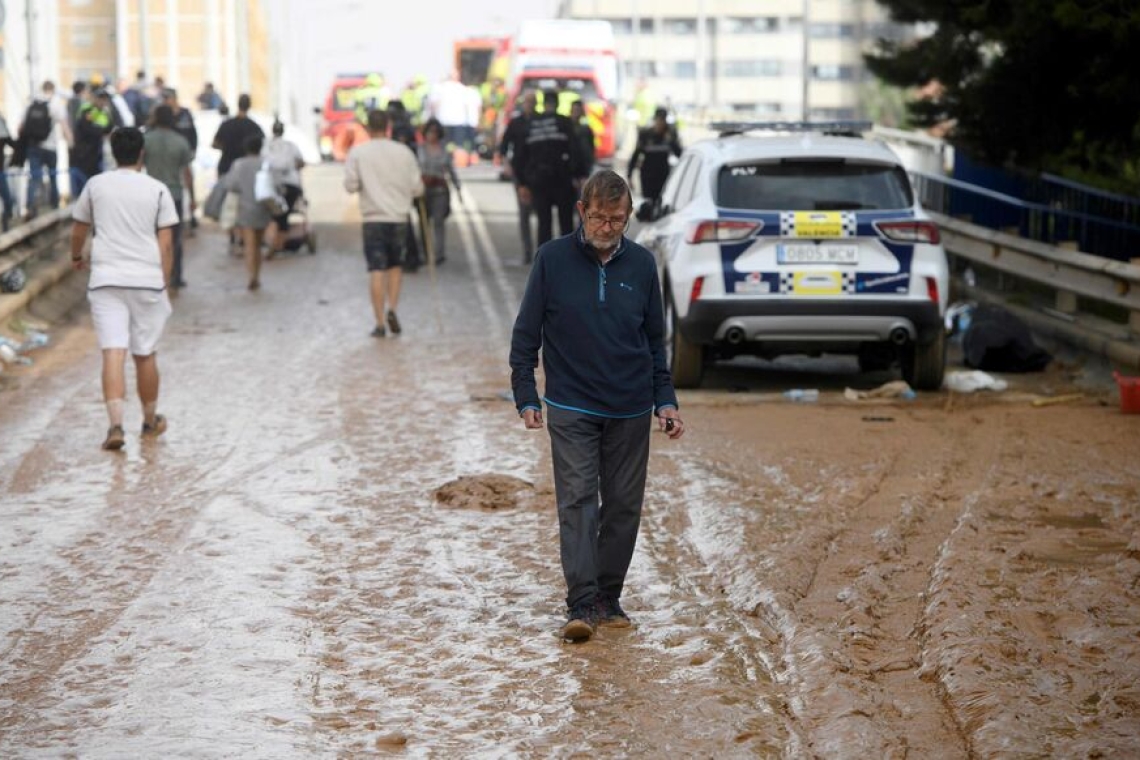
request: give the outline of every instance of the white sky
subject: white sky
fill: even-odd
[[[552,18],[558,8],[556,0],[343,0],[289,0],[269,5],[280,16],[274,22],[282,25],[285,43],[280,55],[292,81],[287,86],[299,114],[322,102],[333,77],[340,72],[380,71],[396,93],[417,73],[425,74],[431,82],[446,76],[450,67],[453,41],[468,37],[511,34],[523,18]]]

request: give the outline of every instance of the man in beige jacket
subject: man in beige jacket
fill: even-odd
[[[381,338],[389,331],[394,335],[400,334],[401,326],[396,313],[400,294],[402,266],[406,251],[408,216],[415,198],[424,192],[420,168],[413,152],[403,145],[388,138],[388,115],[385,111],[374,110],[368,113],[368,129],[371,139],[352,148],[346,158],[344,187],[350,193],[359,192],[363,227],[364,254],[370,275],[370,291],[376,322],[372,335]]]

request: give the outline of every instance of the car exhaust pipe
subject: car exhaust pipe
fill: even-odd
[[[744,329],[739,326],[733,326],[728,329],[725,334],[725,341],[729,344],[735,346],[744,342],[746,335]]]
[[[910,342],[910,336],[908,331],[902,327],[895,327],[890,334],[890,341],[897,346],[903,346]]]

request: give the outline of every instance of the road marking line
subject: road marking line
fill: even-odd
[[[462,204],[462,212],[467,215],[468,221],[472,226],[500,289],[506,298],[506,306],[508,310],[515,304],[519,303],[519,296],[507,277],[501,261],[493,244],[485,221],[475,201],[465,189],[461,189],[459,193]]]
[[[490,293],[471,231],[465,222],[466,213],[461,208],[457,213],[453,214],[462,240],[465,255],[471,268],[472,278],[478,298],[491,326],[492,330],[500,340],[505,340],[505,331],[502,319],[496,308]]]

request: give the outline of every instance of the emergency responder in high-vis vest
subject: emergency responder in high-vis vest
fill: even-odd
[[[390,97],[390,91],[386,85],[383,75],[376,73],[372,73],[367,76],[364,84],[355,90],[355,112],[358,119],[363,123],[367,120],[367,114],[372,110],[385,110]]]

